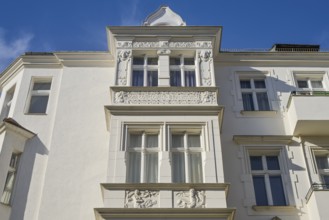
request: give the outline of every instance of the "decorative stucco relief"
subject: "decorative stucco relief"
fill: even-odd
[[[193,188],[188,191],[181,191],[176,193],[175,196],[176,197],[175,199],[177,207],[182,208],[203,208],[205,205],[205,192],[203,191],[197,191]]]
[[[212,43],[211,41],[185,42],[177,42],[159,41],[153,41],[149,42],[133,42],[131,46],[131,42],[117,42],[117,47],[126,48],[136,48],[201,48],[208,49],[212,48]]]
[[[166,91],[167,92],[150,91],[119,91],[114,93],[114,103],[117,104],[142,104],[140,105],[147,104],[173,104],[177,105],[182,104],[217,104],[216,92],[203,91],[191,92],[172,92]]]
[[[211,50],[202,50],[198,52],[199,65],[200,65],[201,80],[202,86],[211,86],[211,78],[213,61],[212,52]]]
[[[157,51],[157,54],[160,55],[170,55],[171,51],[172,50],[166,49],[161,49]]]
[[[132,48],[132,42],[130,41],[118,41],[116,44],[117,48]]]
[[[118,51],[117,66],[117,84],[120,85],[127,85],[127,81],[128,67],[130,66],[131,60],[131,50],[120,50],[122,51]]]
[[[141,191],[137,189],[136,190],[128,191],[126,191],[126,195],[124,207],[127,208],[151,208],[157,205],[158,198],[159,192],[157,191],[151,191],[145,190]]]

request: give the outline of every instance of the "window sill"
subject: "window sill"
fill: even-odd
[[[25,115],[49,115],[46,113],[25,113]]]
[[[273,110],[265,111],[248,111],[242,110],[240,111],[241,115],[248,116],[261,116],[266,117],[275,116],[277,113],[278,112]]]
[[[291,211],[295,210],[296,207],[294,206],[259,206],[256,205],[252,206],[252,208],[254,211]]]

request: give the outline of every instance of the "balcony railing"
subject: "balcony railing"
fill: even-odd
[[[307,193],[305,198],[307,202],[308,202],[311,196],[314,191],[329,191],[329,184],[323,184],[313,183],[308,191],[308,193]]]

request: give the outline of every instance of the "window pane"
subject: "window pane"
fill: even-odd
[[[50,90],[51,84],[50,82],[44,83],[40,83],[40,82],[38,83],[34,83],[33,86],[33,90]]]
[[[158,71],[148,71],[147,74],[147,85],[150,86],[158,86]]]
[[[268,202],[266,190],[264,176],[253,176],[254,192],[255,190],[256,204],[259,206],[268,206]]]
[[[179,71],[170,71],[170,85],[173,86],[181,86],[181,72]]]
[[[127,174],[127,182],[130,183],[140,183],[141,171],[141,153],[134,152],[130,152],[128,155],[129,159],[128,160],[128,164],[127,169],[128,167]]]
[[[318,169],[329,169],[328,159],[327,156],[316,156],[316,160]]]
[[[266,111],[270,110],[269,102],[268,101],[268,97],[266,92],[262,93],[256,93],[257,100],[258,104],[258,107],[260,111]]]
[[[144,58],[142,57],[134,57],[133,60],[133,65],[144,65]]]
[[[158,153],[149,153],[145,155],[145,182],[150,183],[154,183],[158,182]]]
[[[0,201],[5,204],[9,204],[10,202],[11,197],[13,188],[14,187],[14,183],[16,174],[15,172],[8,172],[5,184],[4,190],[2,194],[1,199]]]
[[[150,65],[158,65],[158,58],[148,58],[147,60],[147,64]]]
[[[32,113],[46,113],[47,105],[49,96],[32,96],[30,102],[29,111],[27,112]]]
[[[298,87],[299,88],[308,88],[308,85],[306,80],[299,80],[297,81]]]
[[[315,80],[313,81],[312,79],[311,84],[312,88],[323,88],[322,81],[320,80]]]
[[[175,183],[182,183],[186,182],[185,179],[185,164],[184,153],[173,152],[172,155],[172,181]]]
[[[250,80],[240,80],[240,87],[243,88],[251,88],[251,85]]]
[[[147,141],[146,147],[149,148],[157,148],[158,146],[158,135],[147,135],[146,138],[146,143]]]
[[[189,134],[188,137],[188,147],[201,147],[200,136],[201,135],[193,135]]]
[[[132,86],[143,86],[144,76],[144,71],[142,70],[133,70],[133,77]]]
[[[181,148],[179,147],[183,148],[184,146],[184,135],[182,134],[173,134],[172,137],[172,147],[175,148]]]
[[[265,80],[254,80],[255,89],[256,88],[266,88]]]
[[[180,58],[170,58],[170,65],[180,65]]]
[[[270,176],[269,179],[270,177],[271,194],[272,192],[273,205],[278,206],[285,206],[286,204],[286,202],[283,188],[281,176]]]
[[[252,170],[263,170],[262,157],[260,156],[250,156],[251,171]]]
[[[253,111],[255,110],[253,100],[252,93],[242,93],[243,105],[245,111]]]
[[[17,168],[19,157],[20,155],[16,153],[13,153],[11,157],[10,163],[10,167],[14,169],[18,169]]]
[[[184,65],[194,65],[195,63],[194,62],[194,58],[184,58]]]
[[[142,146],[142,134],[130,134],[129,147],[130,148],[141,148]]]
[[[202,180],[202,160],[201,153],[192,153],[194,154],[189,154],[189,168],[190,182],[193,183],[200,183],[204,182]]]
[[[280,170],[280,168],[279,161],[277,156],[266,156],[267,165],[267,169],[270,170]]]
[[[327,175],[323,175],[322,177],[324,185],[325,183],[326,185],[326,189],[329,189],[329,176]]]
[[[185,71],[185,86],[188,87],[194,87],[196,86],[195,75],[195,71]]]

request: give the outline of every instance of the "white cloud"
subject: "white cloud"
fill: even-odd
[[[120,13],[121,15],[121,25],[124,26],[129,26],[140,25],[142,21],[137,15],[137,11],[139,3],[139,0],[132,0],[130,5],[125,4],[123,5],[124,9],[122,13]],[[121,1],[124,2],[126,1]]]
[[[6,31],[2,28],[0,26],[0,72],[14,59],[26,51],[27,51],[30,46],[31,40],[33,39],[33,35],[29,33],[23,33],[14,39],[8,40],[7,41],[5,37],[5,33]]]

